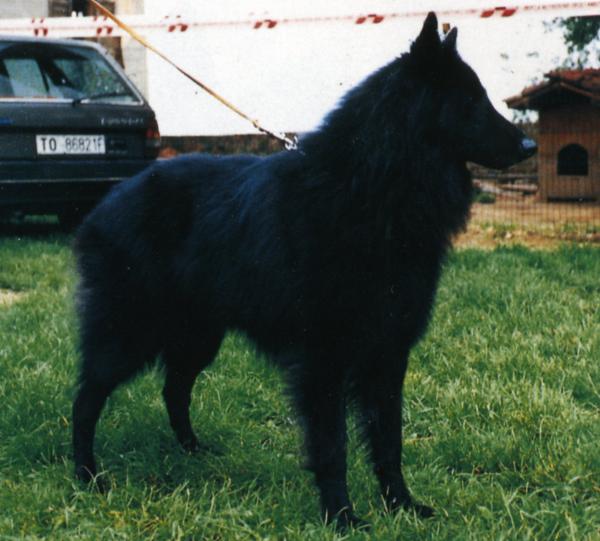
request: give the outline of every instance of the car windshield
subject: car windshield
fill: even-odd
[[[51,44],[15,42],[0,42],[0,99],[39,100],[66,99],[75,100],[79,103],[138,103],[141,101],[122,78],[98,51],[85,47]]]

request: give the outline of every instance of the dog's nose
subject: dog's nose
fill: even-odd
[[[523,138],[520,144],[520,148],[522,153],[525,157],[529,157],[535,154],[537,150],[537,146],[536,142],[532,139],[528,138]]]

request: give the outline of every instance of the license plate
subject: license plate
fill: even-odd
[[[36,146],[38,155],[84,155],[105,154],[105,135],[36,135]]]

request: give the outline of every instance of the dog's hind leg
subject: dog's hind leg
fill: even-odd
[[[184,449],[190,452],[197,451],[200,447],[198,440],[193,431],[189,415],[192,388],[199,373],[212,362],[218,350],[224,334],[222,331],[209,333],[200,327],[195,331],[203,333],[201,338],[190,341],[189,336],[185,336],[178,340],[173,340],[165,349],[162,356],[166,369],[166,376],[163,391],[163,395],[170,422],[178,440]]]
[[[326,522],[333,522],[342,530],[350,526],[361,527],[367,524],[355,515],[348,494],[346,475],[347,466],[346,455],[346,409],[341,374],[334,370],[327,374],[320,368],[312,369],[305,367],[294,375],[292,382],[292,394],[300,414],[300,418],[304,426],[308,461],[307,467],[314,473],[317,486],[320,492],[322,511]]]
[[[102,344],[95,341],[93,346],[84,344],[78,391],[73,404],[72,414],[73,426],[73,445],[76,477],[85,482],[89,482],[93,480],[96,474],[96,467],[93,450],[95,428],[103,407],[108,397],[117,386],[134,375],[148,362],[152,360],[153,355],[149,352],[143,353],[132,351],[131,347],[125,348],[120,346],[115,342],[106,342]]]
[[[96,474],[96,467],[93,449],[96,424],[106,400],[115,386],[92,381],[87,378],[83,378],[80,384],[77,395],[72,407],[73,435],[73,445],[76,477],[82,481],[91,482]]]
[[[368,373],[362,377],[356,386],[361,412],[364,432],[369,442],[375,473],[378,479],[388,510],[396,510],[400,508],[412,509],[422,517],[430,517],[433,513],[432,508],[413,502],[402,473],[401,457],[402,453],[402,389],[407,363],[407,355],[401,361],[379,367],[371,365]]]

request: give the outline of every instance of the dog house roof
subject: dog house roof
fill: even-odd
[[[592,69],[572,70],[558,69],[545,74],[546,79],[540,83],[527,87],[519,94],[506,99],[505,101],[509,107],[522,110],[529,109],[539,110],[548,109],[565,104],[584,103],[591,103],[600,107],[600,69]]]

